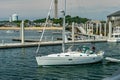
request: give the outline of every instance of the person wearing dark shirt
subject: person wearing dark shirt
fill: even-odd
[[[95,52],[95,46],[93,46],[92,49],[93,52]]]

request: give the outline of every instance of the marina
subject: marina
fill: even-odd
[[[62,44],[62,41],[57,41],[53,39],[53,35],[56,35],[61,36],[61,34],[54,34],[50,35],[52,36],[51,40],[48,40],[46,36],[45,35],[45,39],[43,41],[39,42],[39,37],[36,38],[38,39],[28,39],[24,36],[26,35],[25,32],[24,26],[24,22],[23,20],[21,24],[22,24],[20,31],[18,31],[20,32],[16,34],[22,38],[14,38],[11,40],[16,41],[20,41],[20,43],[9,43],[9,44],[4,42],[4,40],[2,40],[2,45],[1,43],[0,48],[10,48],[21,47],[25,47],[36,46],[40,43],[42,45],[55,45]],[[81,36],[81,34],[86,36],[85,40],[84,38],[75,40],[75,32],[73,26],[72,27],[72,32],[66,33],[64,34],[68,35],[67,34],[71,35],[71,40],[67,40],[66,43],[90,43],[103,42],[107,42],[107,37],[99,35],[89,34],[88,33],[89,29],[88,31],[88,28],[86,32],[85,29],[80,26],[81,27],[75,27],[79,30],[78,31],[82,32],[80,34]],[[12,34],[10,32],[11,35],[14,34],[12,31]],[[50,31],[55,31],[56,30],[52,30]],[[38,33],[41,34],[43,33]],[[89,25],[88,27],[90,27]],[[47,30],[49,31],[51,30]],[[106,31],[105,32],[106,34]],[[100,33],[101,35],[101,32]]]
[[[70,34],[71,34],[71,40],[67,40],[65,41],[66,45],[66,50],[70,45],[74,45],[75,49],[76,47],[85,45],[89,47],[94,44],[94,46],[98,49],[96,50],[101,50],[101,49],[105,52],[105,56],[104,56],[106,60],[103,60],[102,63],[92,64],[84,65],[86,64],[80,65],[74,66],[74,65],[67,67],[69,66],[53,67],[43,67],[45,68],[38,67],[37,63],[35,59],[36,53],[35,55],[35,50],[36,50],[39,44],[40,44],[42,51],[39,52],[38,55],[47,55],[51,56],[51,55],[54,51],[55,53],[62,52],[62,50],[61,46],[63,41],[61,40],[57,40],[57,38],[62,36],[62,34],[53,34],[53,31],[57,31],[55,30],[47,30],[45,34],[45,36],[42,41],[40,41],[38,35],[39,37],[42,33],[41,31],[40,33],[35,30],[24,30],[24,26],[23,24],[21,30],[20,30],[16,32],[14,30],[12,33],[7,30],[0,30],[0,34],[4,34],[5,35],[1,35],[0,40],[1,40],[0,49],[1,49],[0,56],[0,63],[1,65],[5,65],[7,67],[2,66],[0,70],[2,77],[0,77],[0,79],[10,79],[8,78],[15,79],[28,79],[30,76],[30,79],[59,79],[63,79],[68,80],[72,78],[73,79],[82,79],[89,80],[87,79],[96,80],[100,80],[106,77],[107,76],[109,76],[118,69],[120,65],[119,63],[120,57],[119,59],[120,54],[118,52],[120,45],[119,43],[109,43],[107,39],[112,37],[112,31],[110,35],[109,33],[107,38],[106,34],[106,30],[104,30],[104,36],[102,36],[100,30],[98,35],[91,33],[92,28],[88,28],[88,26],[84,27],[84,28],[80,26],[79,28],[77,27],[76,27],[80,33],[75,38],[74,29],[76,29],[72,27],[72,32],[66,33],[67,35]],[[70,76],[72,77],[67,77],[68,74],[72,75]],[[61,74],[62,73],[66,76],[61,75]],[[87,55],[81,55],[84,56],[89,56]],[[62,54],[61,56],[66,56]],[[74,71],[69,71],[72,69]],[[21,38],[16,38],[16,37],[20,37]],[[43,75],[44,73],[44,76],[40,76]],[[10,66],[10,67],[7,66],[11,65]],[[23,69],[27,68],[26,69],[26,70]],[[6,61],[9,60],[8,62]],[[105,61],[107,60],[108,62]],[[19,67],[20,69],[17,68]],[[95,69],[94,71],[92,70]],[[8,73],[7,75],[5,74]],[[25,76],[22,75],[24,74]],[[31,70],[32,68],[32,72]],[[57,71],[57,75],[56,73]]]
[[[38,36],[43,33],[38,33],[35,31],[32,33],[30,33],[31,34],[35,33],[36,34],[38,35],[37,38],[32,38],[30,39],[26,38],[25,34],[26,36],[26,34],[29,36],[29,33],[27,34],[28,33],[24,33],[26,32],[30,32],[30,30],[25,30],[24,27],[24,22],[22,21],[21,25],[22,23],[22,25],[20,30],[18,34],[18,31],[16,34],[16,32],[14,33],[11,29],[12,33],[7,33],[5,34],[9,35],[7,34],[12,35],[14,34],[21,37],[22,38],[14,38],[10,39],[13,41],[17,41],[17,44],[16,42],[14,43],[5,43],[3,39],[1,45],[0,43],[0,48],[12,48],[25,47],[38,46],[36,45],[41,44],[41,46],[52,45],[57,45],[62,44],[62,39],[61,41],[59,40],[56,41],[56,39],[54,41],[54,38],[58,38],[57,36],[59,36],[59,37],[63,35],[61,34],[52,34],[51,33],[52,32],[57,30],[48,30],[47,35],[47,36],[44,37],[44,41],[43,39],[40,43],[39,41],[39,37]],[[80,35],[85,35],[85,38],[75,40],[75,34],[73,26],[72,28],[72,32],[67,33],[65,34],[69,34],[72,35],[71,40],[67,40],[66,42],[67,44],[74,43],[92,43],[103,42],[107,42],[107,37],[98,35],[90,34],[89,35],[87,31],[89,30],[85,31],[85,29],[81,27],[79,28],[80,27],[75,27],[81,32]],[[49,33],[49,35],[51,34],[51,38],[51,39],[48,37],[47,37]],[[34,30],[31,30],[31,32],[32,31]],[[53,35],[57,35],[55,36]],[[19,40],[19,44],[18,42]]]
[[[24,1],[14,1],[13,2],[9,1],[1,1],[0,3],[2,8],[0,8],[2,12],[1,11],[0,22],[0,80],[119,80],[120,78],[120,21],[120,10],[110,14],[109,13],[118,7],[120,1],[91,1],[69,0],[65,0],[59,1],[61,0],[40,1],[42,0],[30,1]],[[6,15],[9,16],[9,20],[6,20]],[[48,9],[47,17],[45,14]],[[12,11],[17,12],[16,14]],[[106,17],[108,19],[105,19],[105,15]],[[5,7],[3,6],[8,5]]]

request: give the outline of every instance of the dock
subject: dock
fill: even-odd
[[[39,42],[39,40],[28,39],[24,39],[24,42]],[[12,41],[21,41],[19,42],[23,41],[19,38],[13,38]]]
[[[39,43],[41,46],[47,46],[60,45],[62,44],[62,41],[47,41],[45,42],[25,42],[24,44],[20,43],[4,43],[0,44],[0,49],[13,48],[19,48],[32,47],[37,47]],[[77,40],[73,42],[74,41],[70,41],[66,42],[66,44],[79,43],[94,43],[107,42],[107,40],[106,39],[103,39],[99,40]]]
[[[58,45],[62,45],[63,41],[62,43],[62,40],[56,41],[45,41],[47,40],[39,42],[39,40],[27,39],[25,39],[24,30],[25,30],[24,27],[24,21],[22,21],[21,29],[20,38],[15,38],[11,40],[16,41],[21,41],[17,43],[4,43],[4,40],[0,45],[0,49],[13,48],[19,48],[32,47],[36,47],[40,44],[42,46],[49,46]],[[97,37],[93,39],[91,38],[87,39],[89,38],[85,39],[87,38],[84,39],[84,38],[77,40],[76,41],[74,35],[75,37],[74,32],[75,34],[74,29],[74,28],[72,25],[72,40],[68,40],[66,43],[66,44],[79,43],[94,43],[103,42],[107,42],[107,39],[103,37],[99,36],[98,38],[98,35],[92,35],[87,33],[88,36],[92,36]],[[84,34],[87,32],[83,31],[85,29],[81,28],[79,29],[84,32],[82,33]]]

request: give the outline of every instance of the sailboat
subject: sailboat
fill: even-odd
[[[93,51],[89,48],[85,46],[81,47],[81,49],[79,50],[72,51],[70,47],[66,52],[65,49],[65,22],[66,8],[66,0],[65,1],[65,9],[63,12],[62,10],[63,16],[63,28],[62,39],[63,37],[62,41],[63,39],[62,48],[63,52],[59,53],[51,54],[43,56],[38,56],[37,55],[36,60],[39,66],[55,66],[70,65],[74,65],[85,64],[94,63],[102,61],[104,56],[103,57],[104,53],[103,51],[97,51],[99,52]]]

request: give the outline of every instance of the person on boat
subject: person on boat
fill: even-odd
[[[92,46],[92,51],[95,52],[95,46]]]

